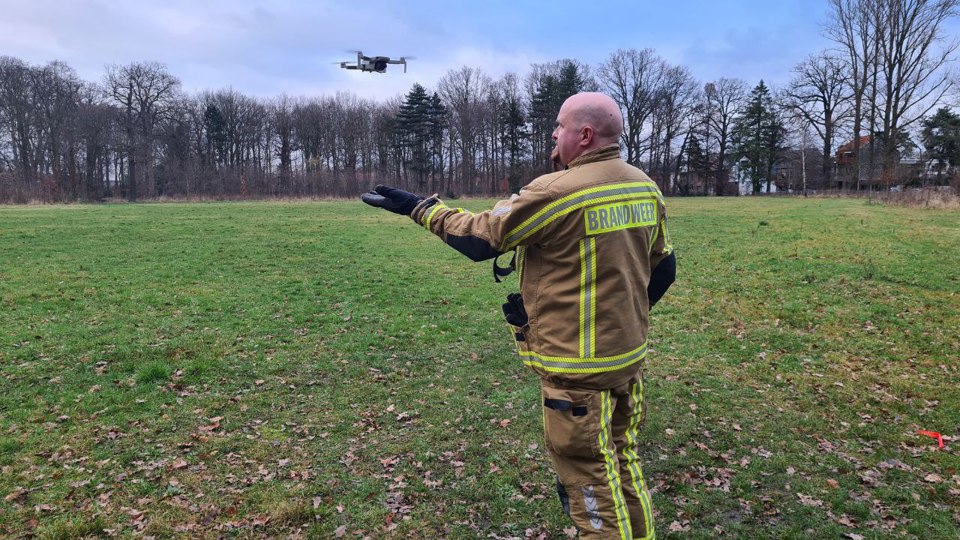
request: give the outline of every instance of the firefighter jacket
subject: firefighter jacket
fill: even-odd
[[[539,177],[509,199],[498,202],[492,210],[476,213],[449,207],[434,196],[420,202],[411,215],[415,221],[473,260],[485,260],[515,249],[527,324],[513,328],[522,362],[555,385],[602,389],[611,388],[630,380],[647,354],[648,304],[647,288],[653,269],[673,252],[665,223],[665,207],[661,192],[646,174],[621,160],[618,145],[610,145],[587,153],[570,162],[568,169]]]

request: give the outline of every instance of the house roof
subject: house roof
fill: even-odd
[[[850,152],[854,150],[855,147],[853,139],[851,141],[839,147],[837,151],[837,156],[840,157],[846,152]],[[860,141],[859,145],[861,149],[870,143],[871,137],[870,135],[865,135],[860,137]]]
[[[846,166],[851,165],[854,161],[855,146],[853,139],[851,141],[839,147],[836,153],[836,163],[841,166]],[[869,145],[871,139],[871,135],[865,135],[860,137],[859,142],[859,146],[861,149]]]

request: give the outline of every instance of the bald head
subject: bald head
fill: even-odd
[[[619,107],[613,99],[603,94],[594,92],[586,92],[573,95],[566,100],[561,107],[557,117],[557,126],[552,135],[556,146],[550,157],[555,161],[564,166],[584,153],[618,142],[622,129],[622,118]]]
[[[622,129],[622,116],[619,107],[615,101],[607,95],[597,92],[584,92],[569,97],[561,107],[561,114],[567,111],[571,123],[578,129],[588,126],[593,128],[597,147],[603,146],[618,142]]]

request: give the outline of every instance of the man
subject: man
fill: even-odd
[[[492,210],[476,214],[448,207],[435,196],[424,199],[401,190],[380,186],[362,197],[366,203],[406,215],[476,262],[514,250],[522,293],[510,295],[503,311],[512,327],[520,356],[541,378],[546,445],[558,477],[558,492],[564,507],[584,538],[633,540],[654,538],[651,499],[643,478],[636,449],[638,432],[644,414],[641,366],[647,351],[648,309],[660,299],[675,278],[675,260],[667,231],[662,193],[645,173],[621,161],[618,143],[623,124],[618,105],[601,93],[581,93],[566,99],[557,116],[554,156],[566,169],[539,177],[511,198],[497,203]]]

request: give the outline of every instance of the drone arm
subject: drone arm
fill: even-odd
[[[407,65],[406,58],[402,57],[400,59],[394,60],[387,60],[386,63],[391,64],[398,64],[396,65],[402,64],[404,67],[404,73],[408,72],[407,71]]]

